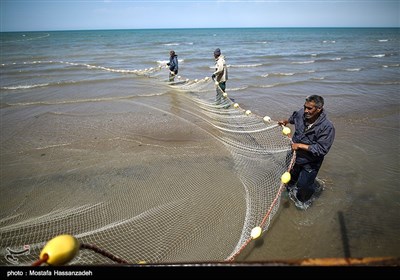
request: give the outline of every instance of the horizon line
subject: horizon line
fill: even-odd
[[[311,26],[313,27],[307,26],[283,26],[279,27],[167,27],[163,27],[157,28],[159,27],[139,28],[104,28],[84,29],[86,28],[78,29],[69,29],[39,30],[8,30],[4,31],[0,30],[0,33],[21,32],[53,32],[74,31],[101,31],[134,30],[173,30],[196,29],[307,29],[305,28],[314,29],[371,29],[396,28],[400,28],[395,26],[353,26],[342,27],[330,26]]]

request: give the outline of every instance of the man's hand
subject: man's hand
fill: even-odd
[[[291,148],[292,146],[293,151],[294,149],[295,151],[300,149],[308,151],[309,145],[301,143],[292,143]]]
[[[279,122],[278,120],[278,125],[288,126],[286,125],[289,123],[288,120],[280,120]]]

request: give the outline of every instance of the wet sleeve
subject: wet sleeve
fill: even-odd
[[[327,126],[326,126],[319,131],[318,134],[317,140],[315,144],[310,145],[309,150],[314,156],[325,156],[329,151],[333,143],[335,136],[335,128],[331,125]]]
[[[298,111],[294,111],[290,117],[289,116],[288,122],[291,124],[295,124],[295,120],[298,115]]]

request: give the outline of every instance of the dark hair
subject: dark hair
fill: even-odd
[[[322,108],[324,105],[324,100],[322,96],[316,95],[309,95],[311,96],[307,96],[306,99],[307,102],[314,102],[316,107],[318,108]]]
[[[171,50],[170,53],[171,56],[174,56],[175,55],[175,51],[173,50]]]

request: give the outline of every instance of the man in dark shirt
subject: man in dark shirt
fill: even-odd
[[[174,81],[175,77],[178,73],[178,59],[176,54],[175,51],[171,50],[170,52],[170,56],[169,61],[167,64],[167,67],[168,65],[170,71],[169,76],[169,81],[172,82]]]
[[[294,195],[297,200],[307,208],[310,202],[310,199],[317,189],[317,185],[314,183],[325,156],[329,151],[333,143],[335,136],[335,129],[332,123],[328,119],[323,107],[324,105],[324,99],[320,96],[316,95],[312,95],[307,97],[303,108],[297,111],[293,112],[289,119],[278,121],[279,125],[295,124],[295,131],[292,140],[292,149],[296,151],[296,160],[294,166],[290,171],[291,179],[287,184],[287,188],[289,192],[295,191]]]

